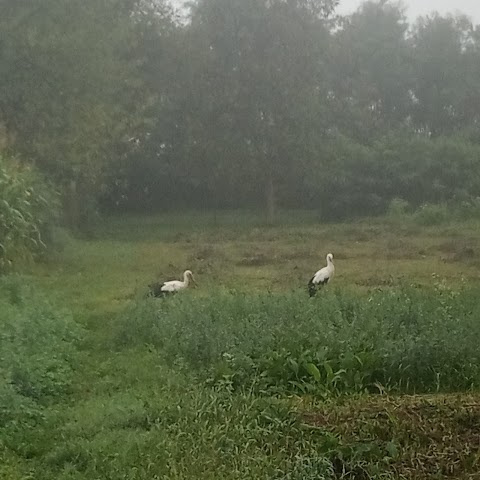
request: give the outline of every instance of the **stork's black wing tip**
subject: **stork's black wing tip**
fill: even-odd
[[[163,292],[161,289],[163,285],[162,283],[153,283],[148,285],[149,289],[149,291],[147,295],[150,297],[161,297],[165,296],[166,292]]]

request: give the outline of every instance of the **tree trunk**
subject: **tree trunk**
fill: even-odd
[[[64,201],[64,209],[65,219],[66,223],[70,229],[75,230],[78,228],[79,224],[80,211],[79,206],[79,201],[77,189],[77,184],[75,180],[73,180],[67,185],[66,189]]]
[[[273,176],[271,172],[267,178],[266,187],[266,208],[267,224],[273,224],[274,222],[276,210],[276,203],[274,183]]]

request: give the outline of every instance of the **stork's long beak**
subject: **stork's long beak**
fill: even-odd
[[[191,281],[194,286],[197,287],[198,287],[198,285],[193,276],[192,274],[191,279]]]

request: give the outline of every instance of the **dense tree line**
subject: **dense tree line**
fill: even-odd
[[[164,0],[42,0],[3,0],[0,23],[0,150],[40,169],[61,190],[71,223],[77,224],[100,205],[106,210],[245,207],[266,208],[270,219],[278,206],[317,208],[325,218],[381,213],[394,198],[402,198],[414,206],[427,202],[467,201],[478,195],[480,184],[480,28],[465,17],[433,14],[409,24],[401,6],[388,1],[365,3],[353,14],[342,18],[335,14],[336,0],[197,0],[181,15]]]

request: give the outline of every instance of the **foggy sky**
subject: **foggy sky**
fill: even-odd
[[[480,23],[480,0],[403,0],[403,2],[407,7],[407,13],[410,19],[414,19],[420,15],[425,15],[435,10],[442,14],[449,13],[461,13],[466,14],[472,18],[475,23]],[[362,2],[362,0],[340,0],[340,6],[338,10],[339,13],[349,13],[357,8]]]

